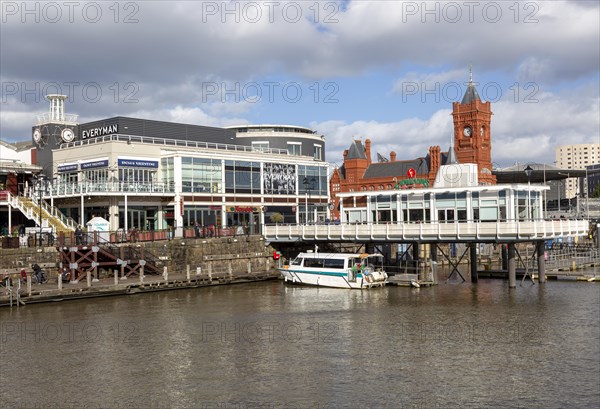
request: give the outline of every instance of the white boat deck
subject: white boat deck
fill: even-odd
[[[421,223],[354,224],[304,225],[291,224],[287,225],[263,225],[263,234],[268,241],[281,242],[308,241],[334,241],[343,242],[366,241],[389,242],[427,241],[436,242],[500,242],[542,240],[564,237],[574,237],[588,234],[589,224],[588,220],[560,219],[558,220],[471,222],[445,223],[441,222]]]

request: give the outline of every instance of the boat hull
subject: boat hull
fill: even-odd
[[[347,274],[339,273],[315,272],[287,269],[279,269],[285,281],[298,284],[336,288],[355,289],[368,289],[374,287],[381,287],[387,284],[387,274],[380,272],[375,272],[368,275],[358,274],[353,278]]]

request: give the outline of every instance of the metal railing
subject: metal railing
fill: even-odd
[[[578,236],[587,235],[589,230],[589,222],[585,220],[560,219],[558,220],[518,220],[479,222],[458,222],[450,223],[442,222],[412,223],[400,222],[380,224],[331,224],[299,225],[295,224],[283,225],[264,225],[262,230],[265,237],[269,240],[289,241],[308,240],[339,240],[343,241],[364,240],[369,241],[378,240],[382,241],[433,240],[441,242],[447,241],[476,240],[485,241],[508,240],[535,240],[548,239],[564,236]]]
[[[100,183],[84,182],[82,183],[56,184],[51,186],[49,190],[49,195],[56,197],[63,196],[83,195],[90,193],[157,193],[162,194],[175,192],[175,188],[173,184],[149,182],[145,183],[135,182],[106,182]]]
[[[42,219],[48,220],[48,224],[58,231],[63,230],[71,230],[75,228],[76,224],[73,219],[64,215],[59,209],[54,206],[50,206],[44,199],[40,200],[37,191],[31,187],[25,190],[25,196],[17,196],[7,193],[8,197],[8,201],[12,207],[17,208],[29,219],[35,221],[39,225]],[[40,219],[40,207],[42,213]]]
[[[208,149],[223,150],[235,152],[253,152],[286,155],[290,155],[286,149],[269,148],[267,149],[257,149],[250,146],[216,143],[203,142],[175,139],[161,138],[121,134],[112,134],[98,137],[79,140],[73,142],[60,144],[59,149],[65,149],[78,146],[82,146],[94,144],[100,142],[104,142],[117,141],[129,143],[140,143],[153,145],[181,147],[199,149]]]

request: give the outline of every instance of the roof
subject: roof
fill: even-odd
[[[442,159],[446,159],[441,163],[445,165],[457,164],[459,163],[456,157],[456,155],[453,147],[451,146],[448,151],[446,157]]]
[[[495,169],[492,172],[496,177],[498,184],[507,183],[527,183],[528,181],[532,183],[543,183],[552,180],[563,180],[572,177],[586,177],[586,169],[561,169],[552,165],[536,163],[528,163],[526,164],[517,164],[507,168]],[[525,169],[528,165],[532,170],[531,176],[528,179]],[[596,170],[587,170],[587,174],[600,173],[600,169]]]
[[[474,84],[471,79],[461,102],[461,104],[469,104],[476,100],[482,101],[481,100],[476,89]]]
[[[360,141],[354,140],[348,151],[348,153],[345,159],[367,159],[366,154],[365,148],[364,147]]]
[[[406,175],[409,169],[414,168],[417,174],[429,174],[429,156],[411,160],[388,162],[372,163],[367,169],[363,177],[365,179],[373,178],[390,177],[402,176]]]

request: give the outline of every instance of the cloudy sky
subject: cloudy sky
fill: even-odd
[[[430,145],[448,146],[452,135],[451,103],[462,98],[472,63],[474,81],[483,100],[492,101],[492,159],[499,166],[531,161],[552,162],[557,144],[600,143],[600,10],[598,1],[529,1],[525,2],[309,1],[230,2],[226,1],[37,2],[3,1],[0,29],[0,79],[2,84],[0,138],[9,141],[28,140],[37,114],[49,110],[43,95],[58,92],[69,95],[66,112],[78,114],[80,123],[118,115],[217,126],[247,123],[270,123],[306,126],[326,135],[328,162],[339,163],[352,138],[373,140],[373,150],[387,156],[393,149],[401,160],[425,155]]]

